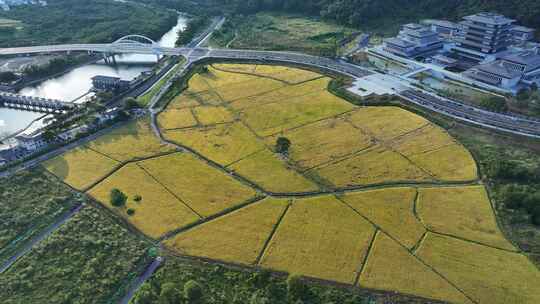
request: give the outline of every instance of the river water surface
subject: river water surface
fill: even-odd
[[[65,74],[45,81],[37,85],[23,88],[18,93],[24,95],[41,97],[61,100],[66,101],[72,101],[89,91],[92,85],[91,78],[97,75],[102,75],[119,77],[123,79],[130,80],[134,78],[144,71],[150,70],[157,59],[155,55],[134,55],[127,55],[117,56],[117,65],[107,65],[102,61],[76,68]],[[30,129],[35,129],[41,125],[39,118],[43,116],[42,114],[11,109],[0,108],[0,138],[16,132],[27,127],[31,124]],[[178,34],[179,30],[185,28],[187,19],[184,16],[180,15],[176,26],[171,29],[158,41],[160,45],[167,47],[174,47]],[[31,123],[35,120],[39,120],[33,123]]]

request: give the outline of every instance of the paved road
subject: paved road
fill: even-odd
[[[134,283],[130,286],[130,288],[126,294],[121,300],[118,304],[128,304],[142,284],[153,274],[163,261],[163,257],[157,257],[148,267],[142,275],[138,277]]]
[[[461,103],[456,101],[418,90],[410,89],[397,94],[401,97],[417,105],[459,120],[478,125],[487,128],[510,133],[540,139],[540,122],[526,118],[490,112]]]
[[[18,260],[29,252],[30,252],[33,247],[40,242],[45,239],[76,214],[83,208],[83,204],[75,207],[70,211],[64,215],[40,234],[34,238],[13,256],[0,266],[0,274],[6,271]]]

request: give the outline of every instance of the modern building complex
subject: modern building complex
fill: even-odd
[[[421,21],[421,24],[407,24],[403,26],[397,36],[385,40],[383,44],[369,50],[374,54],[382,54],[392,60],[396,60],[416,70],[431,74],[435,77],[455,80],[502,93],[516,93],[521,89],[540,84],[540,44],[533,41],[535,36],[535,29],[513,24],[517,21],[499,14],[483,12],[477,14],[466,16],[460,22],[456,23],[450,21],[429,19]]]
[[[432,31],[429,27],[414,23],[410,24],[407,24],[402,27],[397,37],[386,39],[384,42],[384,49],[389,52],[405,57],[411,58],[433,54],[443,48],[443,41],[436,32]]]

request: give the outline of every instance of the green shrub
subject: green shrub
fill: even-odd
[[[110,201],[112,205],[116,207],[120,207],[124,206],[127,200],[127,196],[121,191],[118,189],[115,188],[111,190],[110,195]]]
[[[203,297],[203,291],[201,286],[198,282],[193,280],[190,280],[185,283],[184,288],[184,296],[188,302],[189,303],[200,303]]]
[[[290,140],[284,137],[278,137],[277,141],[276,139],[276,144],[275,149],[277,153],[284,154],[288,154],[289,149],[291,145],[291,144]]]
[[[303,281],[302,281],[300,276],[292,274],[288,277],[286,282],[287,286],[287,290],[289,299],[293,301],[301,300],[305,295],[307,291],[307,288]]]

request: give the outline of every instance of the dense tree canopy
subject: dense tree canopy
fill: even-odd
[[[540,19],[538,15],[540,11],[540,2],[535,0],[403,0],[198,0],[194,1],[153,0],[154,3],[158,3],[164,6],[188,10],[196,8],[187,4],[197,2],[196,10],[207,9],[205,11],[222,14],[223,10],[245,14],[253,13],[264,10],[287,11],[320,16],[327,19],[334,20],[340,23],[352,26],[379,26],[383,24],[393,24],[425,18],[444,18],[457,20],[464,15],[484,11],[493,11],[505,14],[518,20],[525,25],[540,28]]]
[[[86,1],[72,0],[49,0],[47,7],[35,6],[18,6],[7,12],[0,11],[0,18],[7,18],[22,21],[21,29],[7,33],[0,33],[0,46],[9,46],[32,45],[47,43],[86,42],[109,42],[128,34],[144,34],[156,40],[176,23],[177,16],[173,11],[130,3],[126,3],[106,0],[90,0]]]

